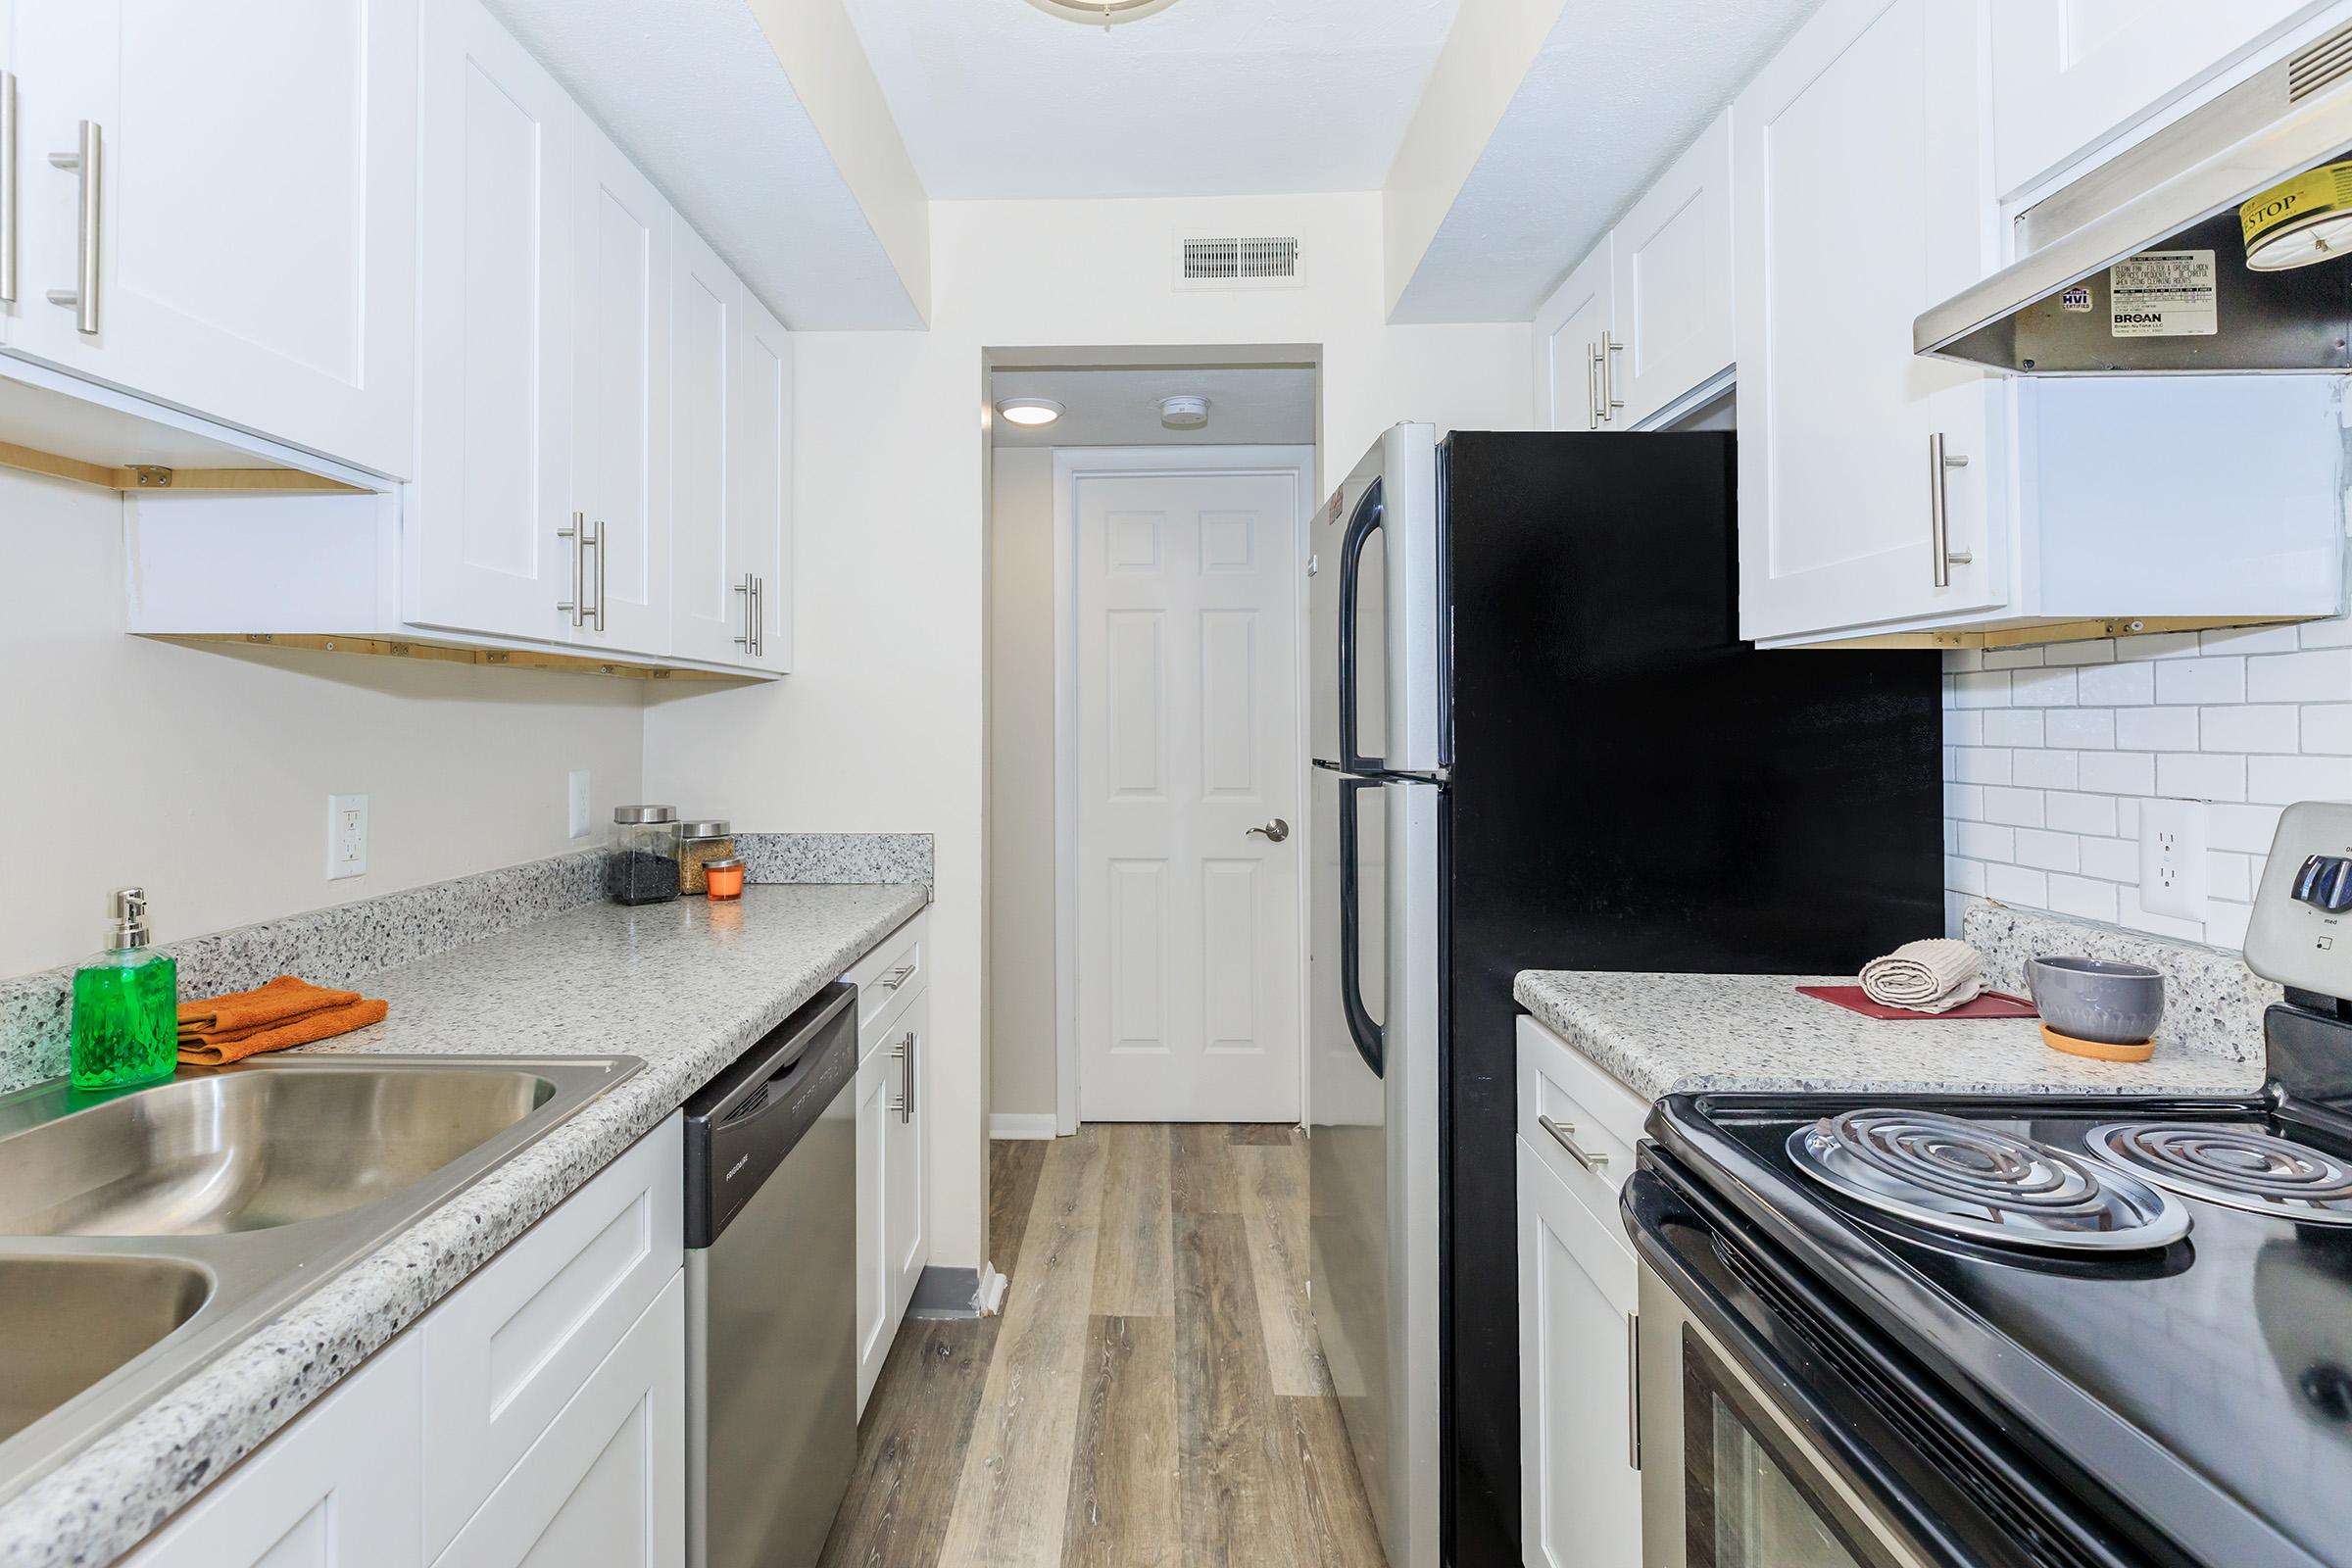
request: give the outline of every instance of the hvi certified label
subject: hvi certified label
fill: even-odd
[[[2088,314],[2093,309],[2093,298],[2091,290],[2087,286],[2078,285],[2065,289],[2061,296],[2061,305],[2064,312],[2072,314]]]
[[[2214,335],[2218,330],[2218,317],[2215,252],[2210,250],[2145,252],[2115,264],[2110,272],[2111,335],[2117,338]]]

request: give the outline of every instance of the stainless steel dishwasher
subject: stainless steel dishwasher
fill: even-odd
[[[857,989],[839,982],[818,994],[685,1104],[686,1195],[688,1561],[692,1568],[800,1568],[816,1563],[856,1463],[856,1150]]]

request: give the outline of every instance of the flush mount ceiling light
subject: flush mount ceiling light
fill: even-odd
[[[1002,400],[996,406],[999,416],[1016,425],[1035,427],[1054,423],[1065,411],[1064,406],[1054,400],[1039,397],[1018,397]]]
[[[1207,422],[1209,406],[1207,398],[1198,395],[1175,395],[1159,400],[1158,407],[1163,426],[1179,429],[1200,428]]]
[[[1083,24],[1098,24],[1106,29],[1113,25],[1138,21],[1162,11],[1174,4],[1177,0],[1029,0],[1030,4],[1047,14]]]

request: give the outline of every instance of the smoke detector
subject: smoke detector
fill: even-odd
[[[1138,21],[1162,11],[1174,4],[1177,0],[1030,0],[1031,4],[1047,14],[1087,24],[1099,24],[1106,30],[1112,25]]]
[[[1170,396],[1159,400],[1158,407],[1163,426],[1176,429],[1193,429],[1205,425],[1208,417],[1208,401],[1204,396],[1186,394]]]

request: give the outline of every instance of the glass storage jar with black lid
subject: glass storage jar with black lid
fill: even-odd
[[[735,857],[736,848],[729,821],[720,819],[686,820],[681,826],[682,840],[680,874],[682,891],[688,895],[707,892],[706,865],[712,860]]]
[[[613,817],[615,828],[607,860],[608,897],[622,905],[638,905],[677,899],[680,892],[681,826],[672,806],[638,805],[615,808]]]

